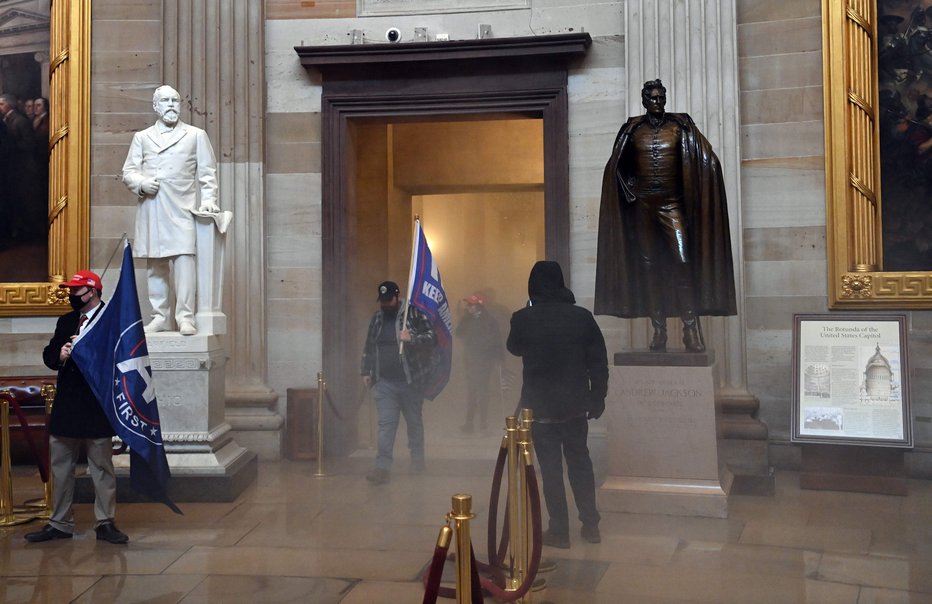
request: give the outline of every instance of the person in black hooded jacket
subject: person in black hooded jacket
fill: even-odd
[[[598,526],[600,519],[596,506],[593,468],[587,445],[588,419],[597,419],[604,412],[608,378],[607,352],[602,334],[590,311],[575,305],[574,293],[565,287],[561,266],[554,261],[539,261],[531,270],[528,284],[529,304],[513,314],[506,349],[523,360],[523,382],[520,405],[534,411],[532,435],[541,473],[545,501],[549,517],[549,527],[544,536],[544,544],[562,548],[569,548],[569,522],[563,475],[563,459],[565,455],[569,479],[582,525],[581,536],[589,542],[597,543],[601,540]]]

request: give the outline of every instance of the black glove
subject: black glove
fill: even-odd
[[[604,399],[598,401],[593,403],[590,409],[587,414],[587,419],[591,420],[598,419],[603,413],[605,409],[605,403]]]

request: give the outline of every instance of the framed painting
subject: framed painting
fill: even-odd
[[[910,409],[905,315],[875,316],[859,314],[823,314],[819,315],[795,315],[794,320],[794,346],[792,428],[791,441],[900,447],[911,447],[913,443]]]
[[[932,208],[928,203],[932,189],[932,14],[932,0],[845,0],[822,3],[825,125],[826,209],[829,307],[833,309],[932,309]]]
[[[89,124],[91,0],[26,0],[0,3],[0,155],[0,298],[0,316],[28,316],[58,314],[68,309],[66,292],[57,286],[78,270],[87,268],[89,251]]]

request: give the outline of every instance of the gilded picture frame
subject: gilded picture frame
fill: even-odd
[[[826,234],[828,274],[828,305],[830,309],[932,309],[932,270],[884,271],[881,184],[880,112],[878,82],[878,0],[841,0],[822,3],[823,29],[823,63],[826,191]]]
[[[88,268],[89,250],[90,136],[90,78],[91,0],[52,0],[50,9],[49,88],[50,111],[49,140],[48,280],[39,282],[0,282],[0,316],[35,316],[59,314],[69,309],[66,291],[57,286],[79,270]]]

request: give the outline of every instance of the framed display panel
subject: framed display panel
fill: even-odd
[[[927,70],[913,62],[929,60],[932,66],[932,50],[923,47],[918,55],[905,48],[901,54],[886,52],[899,43],[891,30],[897,18],[890,7],[908,15],[919,9],[923,16],[928,0],[840,0],[823,3],[823,58],[828,284],[828,305],[834,309],[916,309],[932,307],[932,265],[923,260],[925,253],[932,259],[932,212],[926,203],[916,203],[921,210],[911,212],[909,196],[902,193],[914,189],[894,174],[882,174],[883,164],[896,169],[906,167],[925,180],[930,169],[918,169],[928,161],[918,156],[925,153],[917,139],[915,161],[890,154],[890,145],[882,145],[881,135],[900,136],[896,129],[908,123],[891,125],[890,100],[900,93],[894,89],[907,82],[909,69],[924,74]],[[917,137],[932,135],[932,128],[910,116]],[[925,24],[902,25],[904,32],[912,26],[913,33],[927,31]],[[877,75],[895,69],[893,80]],[[923,232],[912,230],[927,225]],[[888,181],[881,187],[882,175]],[[902,75],[903,81],[891,86]]]
[[[910,407],[905,316],[816,314],[794,316],[794,348],[792,426],[791,440],[795,442],[911,447],[913,443]]]
[[[79,270],[87,268],[89,252],[90,110],[90,66],[91,0],[51,0],[48,31],[40,33],[48,38],[49,116],[47,226],[47,269],[32,281],[0,282],[0,316],[26,316],[59,314],[68,309],[67,292],[57,286]],[[11,255],[5,262],[17,262]]]

